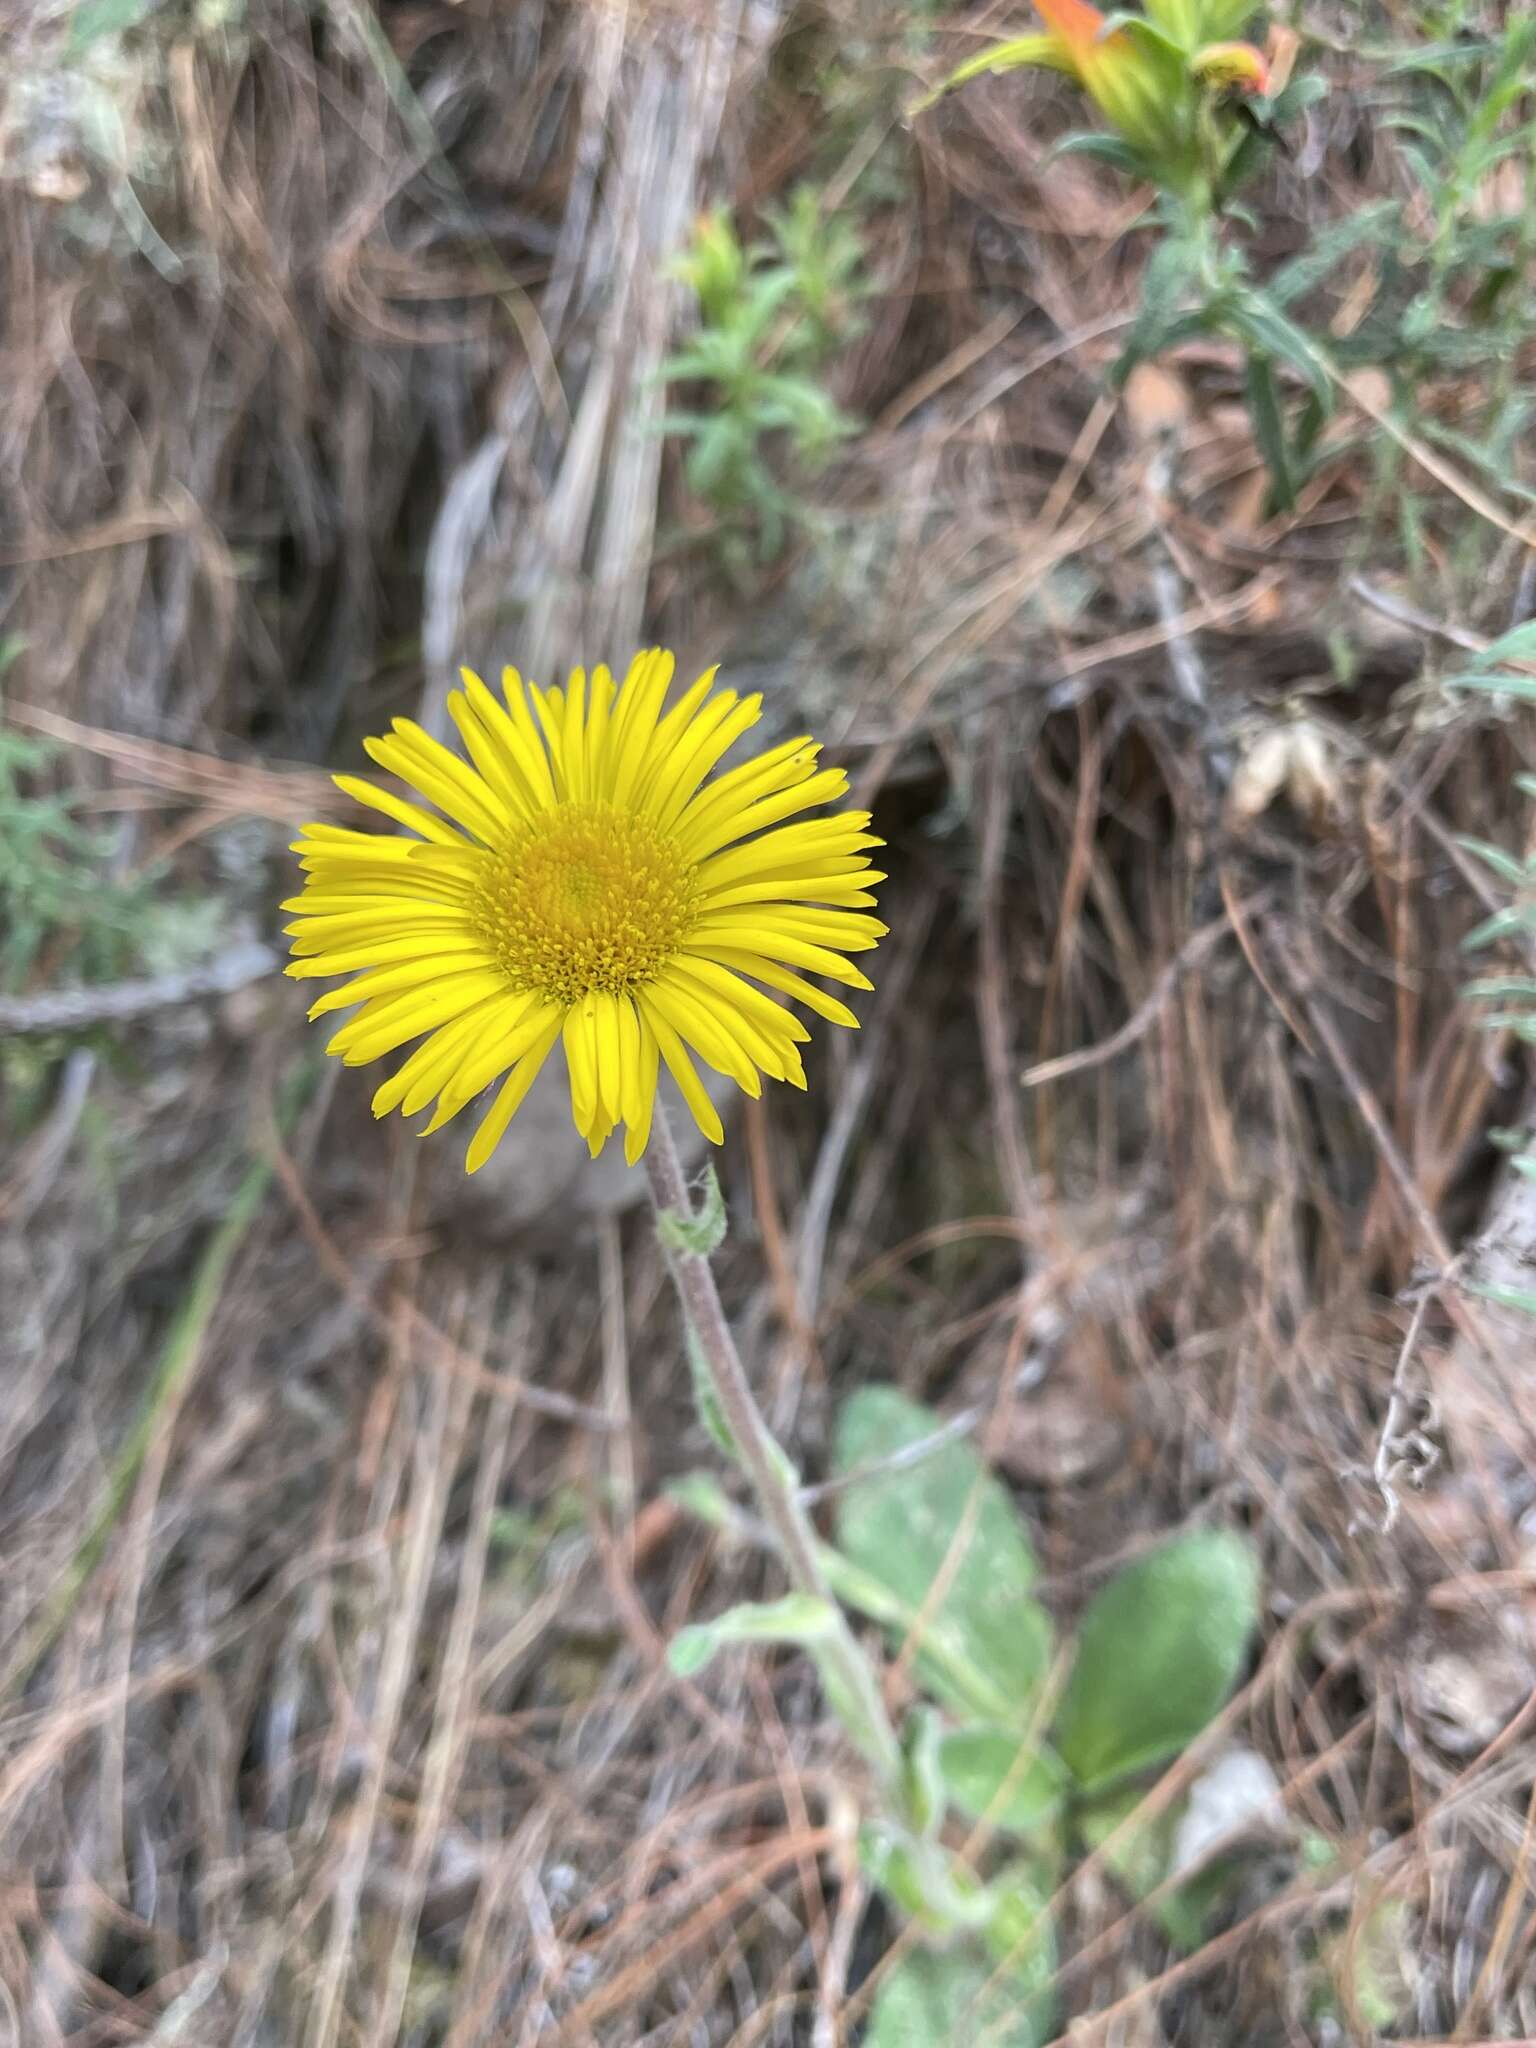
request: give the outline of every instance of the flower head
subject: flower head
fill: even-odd
[[[757,1097],[763,1075],[805,1086],[798,1048],[807,1028],[766,990],[792,997],[830,1021],[855,1027],[852,1011],[803,976],[806,971],[861,990],[871,985],[845,955],[873,948],[887,928],[874,917],[868,812],[799,817],[846,794],[846,774],[817,766],[818,746],[797,737],[708,780],[724,753],[758,720],[761,699],[715,689],[712,669],[663,712],[673,657],[658,650],[637,656],[620,686],[604,666],[545,692],[506,669],[500,698],[469,670],[447,704],[468,760],[401,718],[389,738],[366,741],[369,756],[434,809],[357,777],[335,777],[343,792],[404,828],[409,837],[313,823],[295,844],[306,877],[291,900],[292,977],[355,976],[314,1003],[309,1016],[355,1008],[326,1049],[359,1066],[421,1041],[372,1098],[375,1115],[436,1106],[423,1134],[438,1129],[502,1077],[467,1151],[471,1173],[487,1161],[557,1040],[563,1041],[575,1123],[594,1155],[621,1121],[631,1164],[647,1144],[660,1064],[665,1064],[704,1134],[719,1143],[721,1122],[692,1062],[695,1055]]]
[[[1238,41],[1213,42],[1195,53],[1190,62],[1191,74],[1202,84],[1253,95],[1264,93],[1269,87],[1269,69],[1264,54],[1249,43]]]
[[[1033,0],[1045,30],[1001,42],[965,61],[913,110],[918,111],[957,86],[986,73],[1001,73],[1023,67],[1044,67],[1073,78],[1115,128],[1138,167],[1176,188],[1200,169],[1198,132],[1201,97],[1233,90],[1252,95],[1268,90],[1269,72],[1263,54],[1250,45],[1225,38],[1254,11],[1250,0],[1146,0],[1146,13],[1106,15],[1089,0]]]

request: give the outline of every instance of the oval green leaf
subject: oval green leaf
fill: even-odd
[[[995,1725],[975,1724],[945,1734],[938,1747],[938,1767],[950,1800],[972,1820],[984,1820],[993,1828],[1024,1834],[1035,1831],[1060,1811],[1068,1778],[1062,1766],[1048,1750],[1024,1754],[1018,1731]]]
[[[1090,1603],[1079,1628],[1076,1657],[1055,1725],[1055,1748],[1085,1789],[1093,1791],[1178,1753],[1204,1729],[1232,1691],[1258,1618],[1259,1572],[1251,1548],[1232,1532],[1205,1529],[1176,1539],[1119,1573]]]
[[[876,1615],[900,1641],[922,1610],[936,1579],[944,1573],[942,1595],[927,1621],[914,1669],[930,1694],[963,1714],[1022,1727],[1051,1655],[1052,1625],[1031,1592],[1039,1569],[1023,1520],[1005,1488],[987,1472],[970,1443],[952,1438],[937,1443],[914,1462],[857,1479],[838,1494],[834,1522],[840,1551],[892,1599],[903,1620],[894,1624],[889,1606]],[[936,1437],[944,1419],[890,1387],[868,1387],[851,1396],[840,1413],[835,1446],[835,1470],[843,1476],[881,1464]],[[837,1581],[839,1594],[859,1605],[856,1578]]]

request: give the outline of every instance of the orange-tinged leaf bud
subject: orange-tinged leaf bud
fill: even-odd
[[[1252,45],[1244,42],[1211,43],[1196,53],[1189,62],[1192,75],[1204,85],[1250,93],[1263,93],[1270,79],[1264,55]]]
[[[1106,18],[1086,0],[1036,0],[1036,5],[1062,43],[1071,50],[1079,80],[1098,107],[1129,143],[1155,157],[1167,144],[1179,82],[1176,56],[1161,52],[1121,28],[1106,32]]]
[[[1036,0],[1037,10],[1051,28],[1070,47],[1080,66],[1086,53],[1101,41],[1106,19],[1104,14],[1087,0]],[[1115,36],[1111,41],[1121,40]]]

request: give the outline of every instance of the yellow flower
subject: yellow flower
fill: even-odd
[[[1047,30],[1001,42],[965,61],[912,110],[918,113],[953,88],[983,74],[1033,66],[1053,69],[1076,80],[1142,162],[1140,167],[1171,185],[1183,184],[1200,168],[1197,124],[1201,100],[1191,87],[1259,94],[1270,89],[1270,73],[1263,54],[1247,43],[1219,40],[1200,46],[1208,29],[1239,25],[1254,11],[1250,0],[1148,0],[1146,16],[1105,15],[1089,0],[1033,0]]]
[[[797,969],[865,990],[872,985],[845,955],[873,948],[887,928],[872,915],[869,813],[796,818],[847,794],[843,770],[817,768],[818,746],[796,737],[708,781],[721,756],[759,719],[761,699],[715,689],[711,669],[663,713],[674,660],[659,650],[637,656],[619,687],[604,666],[547,692],[504,670],[501,699],[468,670],[447,703],[469,761],[401,718],[391,738],[366,741],[369,757],[435,807],[435,812],[361,778],[336,776],[342,791],[406,829],[410,838],[313,823],[294,845],[306,874],[301,894],[291,900],[292,977],[356,976],[312,1005],[310,1017],[360,1005],[326,1048],[356,1066],[421,1041],[372,1098],[375,1115],[437,1106],[422,1135],[439,1128],[504,1075],[466,1154],[470,1173],[488,1160],[554,1044],[563,1039],[574,1119],[594,1156],[621,1120],[631,1164],[648,1142],[660,1062],[665,1063],[703,1133],[719,1143],[722,1125],[690,1057],[695,1053],[755,1098],[763,1075],[805,1086],[798,1047],[810,1034],[766,989],[792,997],[834,1023],[856,1027],[854,1014]]]

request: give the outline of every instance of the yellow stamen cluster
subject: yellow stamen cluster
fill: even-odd
[[[674,837],[658,830],[652,822],[603,802],[563,807],[534,821],[497,854],[471,910],[481,936],[512,986],[569,1005],[595,990],[617,997],[655,979],[660,968],[684,944],[695,914],[695,871]]]

